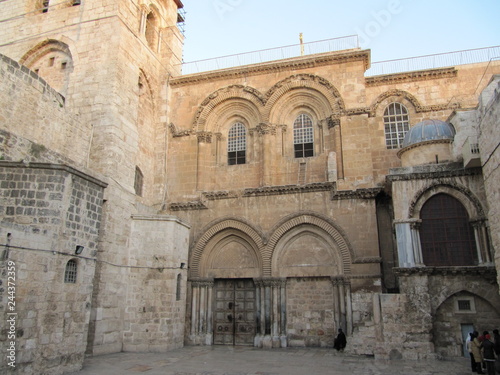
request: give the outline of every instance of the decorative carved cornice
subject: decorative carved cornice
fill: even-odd
[[[370,77],[366,77],[365,81],[367,87],[385,85],[390,85],[398,83],[413,82],[418,81],[439,79],[450,78],[455,78],[458,73],[457,69],[453,68],[444,68],[442,69],[434,69],[417,71],[400,73],[383,75],[374,76]]]
[[[492,281],[495,282],[497,273],[494,266],[483,266],[453,267],[424,267],[402,268],[392,268],[396,276],[434,276],[480,276]]]
[[[169,128],[174,138],[177,137],[189,136],[191,133],[191,131],[178,131],[176,127],[173,123],[169,123]]]
[[[196,133],[198,141],[198,143],[212,143],[212,141],[213,133],[209,132],[207,132],[201,131],[203,132],[198,132]]]
[[[337,191],[332,192],[331,200],[352,199],[374,199],[382,190],[382,188],[372,188],[368,189],[359,189],[355,190]]]
[[[460,168],[453,168],[454,162],[450,169],[450,164],[445,164],[441,165],[442,169],[440,170],[433,170],[421,171],[418,169],[396,168],[390,170],[390,174],[386,176],[387,182],[402,181],[444,178],[468,176],[480,175],[482,172],[481,168],[463,168],[461,165]]]
[[[371,110],[369,107],[360,107],[358,108],[344,109],[341,114],[344,116],[348,116],[364,114],[369,114],[370,116]]]
[[[258,288],[271,287],[285,287],[288,279],[284,278],[274,277],[275,278],[269,277],[271,278],[255,278],[253,279],[254,283]]]
[[[196,210],[209,209],[200,201],[193,201],[191,202],[170,203],[169,208],[172,211],[183,211]]]
[[[331,115],[333,116],[327,118],[326,121],[328,129],[331,129],[337,126],[340,126],[341,120],[340,122],[340,118],[339,118],[334,115]]]
[[[202,195],[208,200],[217,200],[226,199],[237,198],[237,195],[228,191],[214,191],[212,192],[203,192]]]
[[[260,135],[265,135],[267,134],[276,135],[276,130],[278,128],[274,125],[267,123],[261,123],[257,125],[254,130]]]
[[[382,263],[382,258],[380,257],[358,257],[353,260],[353,264],[359,264],[378,263]]]
[[[244,189],[243,197],[267,196],[276,195],[290,194],[303,193],[323,191],[330,191],[334,189],[336,185],[335,182],[327,182],[323,183],[315,183],[304,185],[290,185],[274,186],[255,188]]]
[[[214,284],[214,280],[212,279],[192,279],[188,280],[191,282],[192,287],[204,288],[203,287],[213,288]]]
[[[336,286],[341,285],[345,286],[350,285],[350,278],[346,276],[332,276],[330,279],[333,285]]]
[[[173,87],[199,83],[200,82],[212,81],[231,78],[233,79],[237,78],[276,72],[305,69],[334,64],[339,64],[360,61],[364,62],[364,68],[367,69],[369,65],[369,50],[354,50],[339,52],[331,52],[307,56],[303,56],[276,61],[268,62],[206,72],[192,74],[176,77],[171,79],[170,84]]]
[[[358,279],[381,279],[382,277],[382,275],[380,274],[366,274],[364,275],[354,275],[350,277],[351,280]]]

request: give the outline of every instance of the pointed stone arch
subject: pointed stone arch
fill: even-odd
[[[425,187],[416,193],[409,206],[408,214],[408,218],[420,218],[420,212],[423,206],[428,199],[437,194],[442,193],[447,194],[457,199],[466,209],[471,220],[479,220],[484,219],[485,215],[482,205],[480,201],[471,190],[464,186],[456,183],[436,183]]]
[[[19,62],[35,72],[43,78],[51,87],[65,97],[68,91],[70,76],[74,69],[74,60],[69,45],[59,40],[52,39],[48,39],[39,43],[32,48],[21,58]]]
[[[385,92],[378,96],[374,102],[373,102],[369,108],[369,116],[372,117],[376,116],[380,106],[388,99],[393,97],[398,99],[398,101],[406,101],[411,104],[412,108],[415,112],[423,112],[423,107],[415,96],[405,91],[397,89],[393,89]]]
[[[248,224],[238,219],[231,219],[222,220],[209,226],[195,243],[190,260],[190,276],[192,279],[203,277],[203,272],[210,266],[209,262],[213,259],[206,251],[213,252],[215,243],[221,243],[231,235],[235,238],[239,238],[251,247],[254,252],[255,258],[261,271],[262,267],[262,249],[264,246],[261,233]]]
[[[270,277],[275,269],[275,265],[273,265],[273,261],[276,257],[277,246],[280,241],[288,233],[301,226],[310,226],[310,228],[316,228],[323,233],[325,240],[334,242],[339,252],[339,258],[341,262],[341,273],[348,276],[351,272],[351,266],[353,257],[353,253],[350,245],[346,238],[346,236],[341,229],[327,219],[311,213],[304,213],[296,216],[287,217],[278,224],[272,232],[263,254],[264,268],[264,275]]]
[[[326,79],[316,75],[310,74],[297,74],[289,77],[275,84],[266,94],[267,99],[263,114],[264,121],[271,122],[272,112],[276,107],[281,99],[286,95],[296,90],[302,90],[313,98],[321,98],[324,107],[324,112],[330,116],[333,114],[339,114],[345,110],[345,105],[339,91]]]
[[[449,285],[443,285],[439,291],[440,292],[432,295],[431,302],[431,311],[433,315],[447,300],[460,293],[467,293],[478,297],[490,302],[500,315],[500,296],[493,284],[483,279],[479,283],[485,284],[484,287],[464,288],[463,283],[456,283]],[[494,275],[492,275],[490,279],[494,279]]]
[[[237,85],[232,85],[220,89],[210,94],[200,105],[195,115],[192,126],[193,131],[207,131],[207,120],[217,107],[221,108],[221,103],[230,103],[231,100],[239,101],[241,103],[247,103],[246,106],[259,118],[261,117],[260,113],[261,109],[265,104],[266,98],[257,90],[249,86]]]

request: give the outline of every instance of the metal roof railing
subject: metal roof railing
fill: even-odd
[[[236,54],[184,63],[182,65],[182,73],[183,75],[223,69],[241,66],[245,65],[256,64],[302,56],[337,51],[359,48],[359,41],[357,35],[352,35],[339,38],[328,39],[314,42],[302,43],[276,48],[267,49],[245,53]]]
[[[302,56],[359,48],[359,39],[357,35],[352,35],[339,38],[328,39],[314,42],[296,44],[287,46],[224,56],[184,63],[182,65],[182,74],[184,75],[262,63]],[[484,62],[500,59],[500,46],[488,47],[406,58],[375,62],[371,63],[371,67],[365,72],[365,76],[373,76],[447,67]]]
[[[485,62],[500,58],[500,46],[482,48],[458,51],[438,54],[434,54],[416,57],[391,60],[376,62],[371,63],[371,67],[365,72],[365,76],[371,76],[389,74],[429,69],[443,68],[452,66]]]

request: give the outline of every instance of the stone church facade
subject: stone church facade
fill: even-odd
[[[6,20],[0,31],[0,220],[2,292],[1,353],[15,352],[15,368],[2,358],[0,369],[22,374],[59,373],[80,369],[84,356],[123,351],[165,351],[185,345],[250,345],[260,347],[331,347],[339,327],[347,333],[349,353],[387,358],[453,357],[463,355],[463,333],[500,327],[500,310],[495,251],[500,246],[498,126],[500,63],[496,61],[368,77],[370,50],[350,49],[193,74],[181,73],[183,36],[177,25],[183,5],[179,0],[102,0],[62,1],[0,0],[0,12]],[[7,282],[15,272],[15,289]]]

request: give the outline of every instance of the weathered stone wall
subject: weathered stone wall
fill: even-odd
[[[87,124],[82,123],[77,117],[67,110],[64,98],[52,88],[40,77],[32,71],[12,60],[6,56],[0,55],[0,100],[3,104],[0,109],[0,117],[2,124],[2,153],[0,159],[30,162],[34,160],[51,162],[63,160],[77,166],[86,166],[91,135],[91,127]],[[25,143],[22,138],[31,140]],[[25,103],[37,103],[29,106]]]
[[[1,340],[3,353],[7,352],[7,346],[14,340],[16,351],[16,368],[7,367],[9,362],[1,361],[1,371],[16,370],[8,373],[28,374],[48,372],[59,374],[67,370],[79,370],[83,362],[90,315],[90,308],[103,197],[104,183],[69,167],[53,164],[0,162],[0,221],[0,236],[3,249],[1,264],[2,280],[6,282],[7,269],[13,264],[15,271],[15,300],[8,298],[4,291],[1,304],[2,320],[15,318],[15,340],[7,336],[7,330],[3,330]],[[77,262],[76,283],[65,283],[65,269],[70,258]],[[75,254],[77,246],[83,246],[83,252],[79,255]]]
[[[187,267],[188,259],[187,246],[189,227],[174,217],[159,215],[135,215],[133,219],[132,232],[130,243],[132,251],[129,259],[130,269],[127,282],[127,306],[125,310],[124,347],[124,351],[163,351],[181,347],[184,343],[184,332],[186,301]]]
[[[287,279],[287,324],[288,342],[290,346],[325,347],[332,347],[336,331],[340,327],[334,327],[333,294],[333,290],[332,281],[327,278],[322,279],[308,278]]]
[[[489,208],[488,223],[489,221],[492,245],[495,250],[495,259],[497,270],[500,265],[500,208],[498,204],[500,200],[500,189],[498,181],[500,180],[500,171],[498,167],[500,163],[500,151],[498,147],[500,140],[499,128],[500,118],[500,78],[497,74],[492,80],[487,88],[481,96],[477,112],[479,125],[479,139],[482,168],[483,169],[486,198]]]

